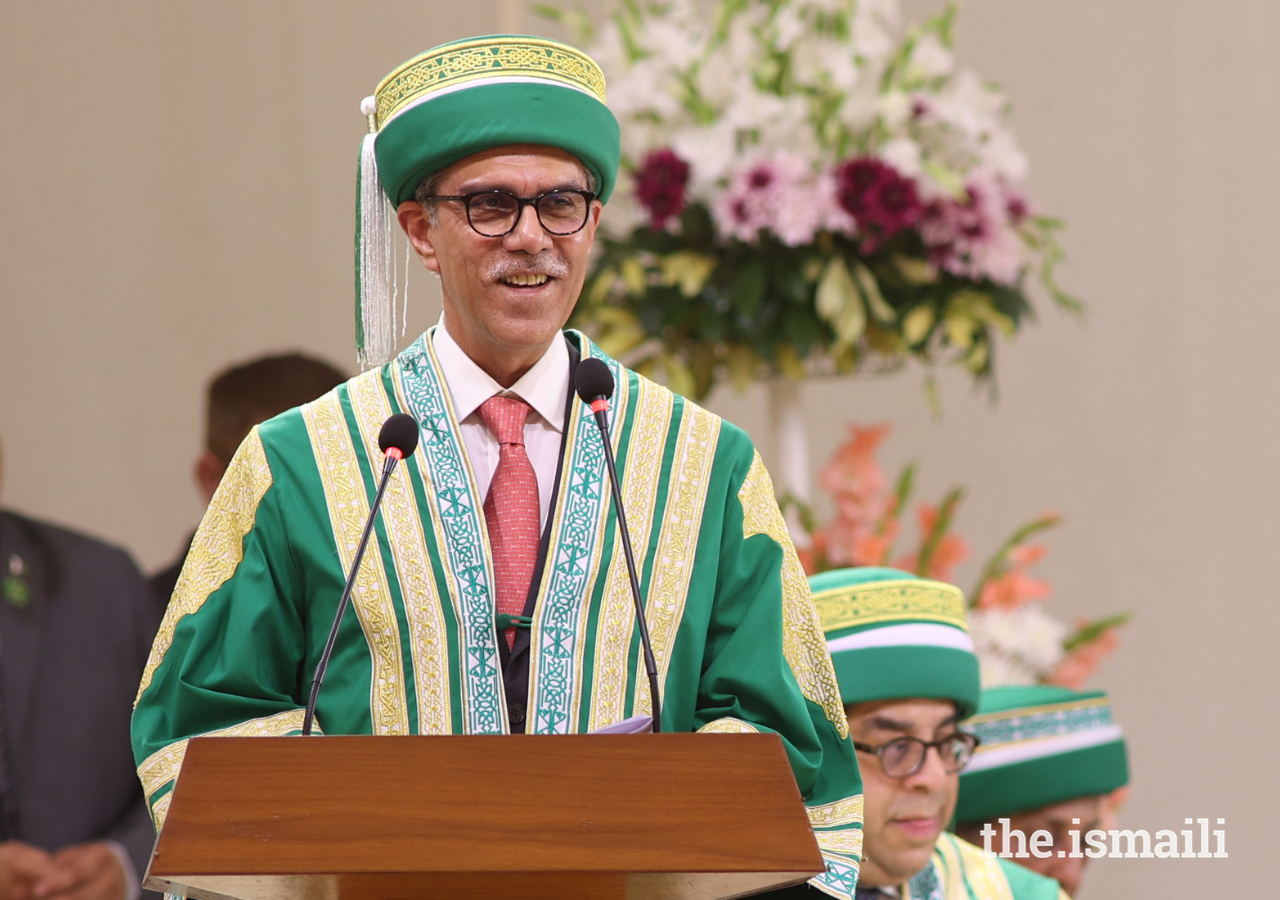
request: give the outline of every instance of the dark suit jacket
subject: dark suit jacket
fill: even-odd
[[[129,731],[133,701],[159,619],[152,591],[126,553],[85,536],[7,512],[0,512],[0,577],[10,574],[10,557],[20,557],[30,589],[30,604],[21,609],[0,598],[0,667],[8,765],[17,803],[19,838],[52,851],[85,841],[114,840],[126,847],[140,875],[144,872],[155,837],[135,769]]]
[[[168,567],[153,574],[147,579],[154,592],[158,604],[161,619],[174,591],[188,552],[194,538],[194,531],[188,538],[181,553]]]

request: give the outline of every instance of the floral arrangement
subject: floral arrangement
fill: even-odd
[[[1054,282],[1060,221],[1037,213],[1019,188],[1028,164],[1008,124],[1008,104],[999,90],[956,65],[951,51],[955,4],[924,24],[903,31],[895,0],[624,0],[621,9],[596,32],[584,14],[541,6],[540,11],[573,27],[607,74],[609,104],[621,123],[624,173],[602,225],[602,241],[574,320],[605,349],[648,375],[660,370],[675,390],[699,399],[727,375],[741,388],[763,373],[792,375],[895,368],[908,359],[960,365],[980,381],[993,374],[994,334],[1014,335],[1031,311],[1025,285],[1032,268],[1057,304],[1079,313],[1081,306]]]
[[[894,552],[902,531],[902,517],[910,502],[917,468],[914,463],[907,465],[891,485],[875,455],[890,431],[890,426],[855,427],[820,475],[820,485],[834,500],[835,515],[827,524],[818,527],[810,510],[801,510],[800,519],[811,540],[800,556],[809,574],[837,567],[887,565],[951,583],[955,567],[969,557],[969,544],[951,529],[965,492],[953,488],[937,505],[921,503],[917,507],[918,540],[913,550]],[[1093,621],[1080,620],[1073,629],[1043,610],[1043,601],[1051,594],[1050,585],[1027,572],[1047,553],[1043,544],[1028,543],[1034,536],[1060,523],[1056,513],[1046,513],[1019,527],[984,564],[969,596],[969,626],[980,660],[984,685],[1048,683],[1079,689],[1120,641],[1116,630],[1128,620],[1126,613]]]

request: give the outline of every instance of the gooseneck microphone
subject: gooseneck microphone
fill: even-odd
[[[578,364],[575,374],[575,389],[580,398],[593,412],[600,431],[612,490],[612,496],[628,571],[651,697],[653,733],[661,732],[661,707],[657,671],[642,600],[633,551],[626,522],[622,498],[610,436],[607,415],[615,384],[612,373],[606,364],[597,357],[586,357]]]
[[[397,463],[415,452],[419,441],[418,423],[409,415],[401,413],[388,418],[379,432],[379,446],[385,457],[382,475],[336,611],[330,632],[314,674],[301,732],[305,736],[311,734],[319,692],[334,648],[341,621],[350,602],[350,598],[384,493]]]

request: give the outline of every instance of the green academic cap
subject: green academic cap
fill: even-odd
[[[362,148],[357,200],[357,343],[361,364],[366,368],[383,363],[394,352],[394,253],[391,245],[395,206],[411,198],[422,179],[480,151],[511,144],[524,143],[552,146],[574,155],[594,176],[599,200],[607,201],[615,184],[620,158],[619,122],[605,104],[605,80],[599,65],[579,50],[553,40],[519,35],[498,35],[473,38],[441,45],[402,64],[383,79],[372,96],[362,101],[361,110],[370,120]]]
[[[976,710],[981,687],[978,662],[966,624],[964,595],[957,587],[890,568],[864,567],[823,572],[809,579],[815,605],[819,613],[844,703],[917,698],[954,700],[962,717]]]
[[[1110,793],[1128,782],[1126,747],[1120,727],[1114,723],[1105,692],[1079,692],[1056,686],[997,686],[983,691],[978,713],[960,726],[981,739],[977,752],[960,775],[960,792],[956,816],[957,823],[985,822],[1073,799]]]

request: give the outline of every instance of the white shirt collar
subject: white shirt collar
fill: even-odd
[[[431,338],[449,390],[459,422],[471,416],[483,402],[496,394],[513,393],[526,401],[541,418],[557,431],[563,432],[565,407],[569,386],[569,354],[563,335],[554,339],[542,357],[509,389],[505,389],[471,359],[449,334],[442,315],[440,323],[433,329]]]

